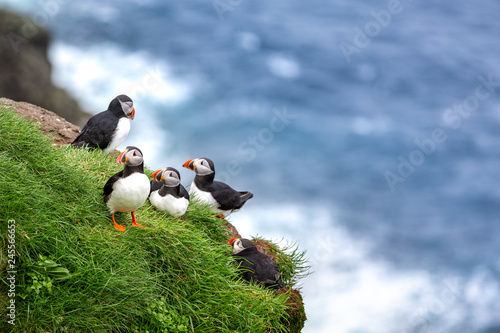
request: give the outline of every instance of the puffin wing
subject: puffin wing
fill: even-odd
[[[113,133],[118,123],[118,119],[110,111],[105,111],[91,117],[82,129],[78,136],[71,144],[78,147],[82,147],[86,145],[90,148],[98,148],[105,149],[111,141]]]
[[[239,192],[233,189],[228,185],[224,183],[220,182],[214,181],[213,186],[212,195],[219,205],[218,209],[225,210],[229,210],[238,209],[242,207],[246,200],[247,200],[253,195],[249,192],[251,196],[242,201],[242,197],[240,193],[246,193],[244,192]]]
[[[253,198],[253,194],[251,192],[247,191],[238,191],[241,201],[241,206],[243,206],[247,200]]]
[[[155,180],[151,180],[150,185],[150,194],[154,191],[156,191],[160,189],[163,185],[162,183]]]
[[[256,282],[261,283],[270,288],[279,289],[286,286],[280,281],[280,274],[278,265],[266,254],[258,252],[256,248],[244,249],[240,254],[233,254],[233,255],[238,263],[240,273],[244,279],[249,281],[252,280]]]
[[[257,276],[255,272],[255,267],[254,263],[247,258],[242,256],[236,255],[232,255],[236,257],[235,258],[235,259],[238,264],[238,268],[241,275],[245,280],[250,281],[252,280],[258,282]]]
[[[182,197],[183,197],[189,201],[190,199],[190,197],[188,192],[182,184],[180,184],[179,187],[179,196]]]
[[[106,202],[108,201],[113,190],[113,186],[117,180],[118,181],[121,177],[122,179],[123,171],[123,170],[110,177],[106,183],[103,188],[104,201]]]
[[[89,119],[80,132],[73,142],[71,144],[78,147],[82,147],[86,144],[90,145],[89,146],[89,147],[96,148],[96,147],[92,145],[92,147],[88,142],[84,141],[88,134],[89,130],[89,126],[92,127],[93,119],[93,117]]]
[[[259,265],[258,269],[256,269],[257,276],[259,280],[264,283],[266,287],[280,288],[284,287],[283,283],[280,280],[280,274],[279,267],[270,257],[263,253],[259,253],[259,260],[257,261]]]

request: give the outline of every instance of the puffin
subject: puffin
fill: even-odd
[[[150,190],[149,199],[151,204],[158,210],[163,211],[174,217],[181,217],[186,211],[189,204],[189,195],[185,188],[180,184],[180,174],[178,170],[172,167],[168,167],[155,171],[151,176],[153,179],[150,184]]]
[[[106,154],[117,148],[126,138],[130,130],[130,120],[133,120],[135,116],[135,109],[133,106],[133,102],[127,95],[119,95],[110,102],[107,110],[99,113],[91,117],[84,126],[79,134],[71,144],[76,147],[87,147],[91,149],[99,148]]]
[[[214,211],[219,213],[218,217],[224,218],[233,212],[235,212],[242,208],[246,201],[253,197],[252,193],[248,191],[236,191],[228,185],[222,182],[214,181],[215,173],[215,169],[213,161],[208,158],[204,157],[202,158],[190,159],[183,164],[184,167],[196,172],[196,175],[190,187],[189,194],[202,202],[210,204],[214,207]]]
[[[126,231],[125,226],[116,223],[114,215],[117,212],[131,212],[132,220],[132,226],[146,228],[137,223],[134,212],[147,200],[150,190],[150,183],[148,178],[143,171],[143,154],[139,148],[133,146],[129,146],[117,157],[116,162],[125,165],[123,170],[110,177],[104,186],[103,190],[104,200],[111,214],[114,227],[119,231]]]
[[[280,289],[286,286],[280,281],[280,274],[278,265],[267,255],[258,251],[256,245],[248,239],[242,238],[233,238],[228,241],[228,244],[233,246],[233,256],[238,264],[240,273],[245,280],[261,283],[266,287],[273,289]]]

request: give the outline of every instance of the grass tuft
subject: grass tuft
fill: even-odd
[[[107,208],[102,197],[102,187],[110,176],[123,168],[107,156],[98,151],[89,151],[70,147],[54,148],[49,139],[41,134],[37,125],[18,116],[11,110],[0,105],[0,201],[2,216],[0,227],[2,254],[0,261],[0,332],[285,332],[289,332],[287,294],[280,294],[240,280],[231,257],[231,249],[226,243],[228,236],[222,225],[224,221],[214,217],[208,206],[193,202],[184,217],[174,218],[155,210],[147,203],[136,212],[137,220],[148,229],[132,228],[130,214],[116,214],[117,222],[127,227],[126,232],[120,233],[113,228]],[[7,220],[15,220],[16,312],[16,326],[7,323],[8,287]],[[284,282],[291,287],[297,283],[306,266],[305,259],[293,245],[294,250],[274,246],[273,250],[278,255]]]

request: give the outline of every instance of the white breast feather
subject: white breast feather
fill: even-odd
[[[189,193],[191,197],[197,198],[200,202],[207,203],[211,205],[219,206],[218,205],[216,200],[215,200],[210,192],[203,191],[197,188],[194,182],[195,181],[193,181],[190,187]]]
[[[225,217],[229,215],[229,214],[234,211],[230,210],[222,210],[217,208],[219,205],[210,192],[203,191],[197,188],[194,182],[195,181],[193,181],[190,187],[189,193],[192,198],[196,198],[201,202],[214,206],[213,211],[220,213]]]
[[[150,189],[150,185],[148,177],[142,173],[134,173],[126,178],[122,178],[116,181],[113,186],[113,190],[107,204],[108,207],[112,213],[117,212],[132,212],[138,209],[147,199]]]
[[[163,197],[159,195],[158,191],[153,191],[150,196],[150,201],[153,206],[157,209],[165,212],[175,217],[182,216],[186,211],[190,201],[183,197],[181,198],[176,198],[169,194]]]
[[[115,149],[124,141],[128,134],[131,126],[130,119],[124,117],[120,118],[120,119],[114,132],[111,140],[108,146],[104,151],[104,153],[108,153]]]

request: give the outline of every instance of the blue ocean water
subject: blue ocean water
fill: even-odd
[[[377,333],[396,332],[500,332],[500,145],[500,3],[492,0],[477,2],[449,1],[434,3],[407,0],[278,2],[229,0],[166,2],[155,0],[131,1],[108,0],[77,2],[62,1],[0,1],[1,5],[26,13],[30,20],[55,31],[51,54],[56,82],[71,92],[85,108],[95,113],[104,110],[113,97],[124,92],[133,98],[137,112],[129,137],[120,149],[131,143],[142,148],[149,168],[178,167],[186,186],[194,176],[180,166],[186,159],[205,156],[215,160],[218,178],[241,190],[251,190],[255,196],[242,211],[229,218],[243,235],[291,239],[307,250],[314,274],[304,280],[302,289],[309,319],[303,332]]]

